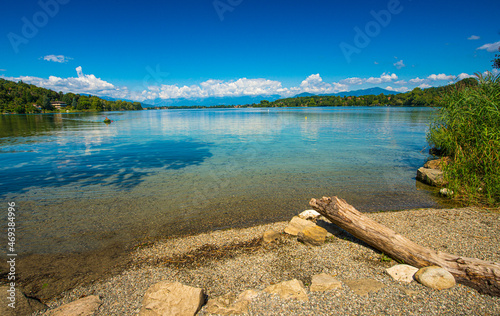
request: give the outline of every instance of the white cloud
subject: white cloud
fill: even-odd
[[[424,79],[422,79],[418,77],[417,78],[411,79],[409,81],[410,83],[417,84],[421,83],[426,80]]]
[[[5,71],[7,70],[5,69],[0,69],[0,71],[4,72]]]
[[[400,92],[406,92],[410,90],[406,87],[394,88],[392,86],[388,86],[384,89],[391,91]]]
[[[319,74],[312,74],[302,82],[299,87],[301,92],[307,92],[317,94],[322,94],[335,93],[343,91],[347,91],[348,85],[341,83],[332,83],[332,84],[324,82]]]
[[[367,79],[366,80],[367,83],[378,84],[385,82],[390,82],[393,80],[397,80],[398,78],[399,77],[395,74],[394,73],[390,75],[386,73],[383,73],[380,77],[376,78],[377,77],[371,77]]]
[[[480,38],[481,37],[474,35],[472,35],[466,39],[471,40],[479,40]]]
[[[77,73],[77,77],[62,78],[50,75],[48,79],[30,76],[22,76],[15,78],[7,78],[5,79],[17,81],[21,80],[26,83],[33,84],[37,86],[58,91],[78,93],[84,93],[95,94],[124,97],[123,94],[127,92],[125,87],[121,89],[116,87],[112,84],[94,76],[95,75],[87,75],[83,74],[81,65],[76,68]]]
[[[500,45],[500,41],[493,43],[486,44],[476,49],[481,50],[487,50],[488,52],[492,52],[499,51]]]
[[[376,61],[373,63],[376,65],[380,64]]]
[[[396,83],[394,84],[403,85],[408,83],[404,80],[400,80],[393,83]]]
[[[48,55],[41,57],[46,61],[50,61],[60,63],[65,63],[72,59],[72,58],[61,55]]]
[[[460,74],[456,77],[460,80],[467,78],[474,77],[475,77],[474,75],[470,75],[466,73],[462,73]]]
[[[422,89],[429,88],[432,86],[430,85],[425,83],[418,86],[418,87]]]
[[[364,81],[364,79],[356,77],[351,77],[353,78],[347,78],[340,81],[340,83],[350,85],[359,85],[363,83]]]
[[[437,80],[453,80],[455,77],[451,75],[447,75],[443,73],[444,74],[437,74],[439,75],[433,74],[427,77],[427,79],[436,81]]]
[[[403,60],[401,60],[393,64],[397,69],[400,69],[406,67],[406,66],[403,62]]]

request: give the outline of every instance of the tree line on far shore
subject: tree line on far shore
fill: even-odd
[[[478,83],[476,79],[472,78],[466,78],[456,83],[441,87],[434,87],[423,89],[417,87],[410,91],[405,93],[395,94],[387,94],[356,96],[343,96],[325,95],[315,96],[297,97],[281,99],[271,102],[264,100],[258,104],[246,105],[256,107],[295,107],[340,106],[382,106],[386,105],[395,106],[403,106],[422,107],[439,106],[442,102],[444,94],[453,89],[457,85],[464,86],[474,86]]]
[[[62,107],[65,110],[98,111],[142,110],[141,103],[118,100],[114,101],[102,99],[96,96],[84,95],[79,94],[58,92],[22,82],[23,81],[15,82],[0,78],[0,113],[16,113],[20,114],[31,113],[51,112],[56,110],[53,103],[58,101],[67,105]]]

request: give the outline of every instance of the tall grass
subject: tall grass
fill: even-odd
[[[443,155],[451,157],[451,162],[444,166],[443,170],[445,179],[449,182],[448,187],[454,192],[455,198],[467,204],[484,204],[492,206],[500,206],[500,75],[495,76],[490,73],[486,75],[476,74],[478,85],[467,85],[458,83],[444,95],[442,107],[438,111],[438,115],[431,124],[427,139],[430,144],[442,151]]]

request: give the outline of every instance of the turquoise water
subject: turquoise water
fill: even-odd
[[[241,109],[173,110],[105,113],[113,122],[109,125],[102,123],[104,116],[97,113],[0,116],[0,194],[4,201],[15,201],[18,206],[18,248],[20,253],[47,253],[90,250],[116,243],[241,226],[287,219],[308,207],[310,198],[338,195],[362,211],[389,210],[437,206],[436,198],[426,190],[418,190],[415,179],[416,170],[427,160],[425,135],[433,110],[425,108],[406,108],[386,107],[370,108],[339,108]]]

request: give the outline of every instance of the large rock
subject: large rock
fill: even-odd
[[[11,287],[6,285],[7,286],[0,286],[0,315],[11,316],[19,316],[30,315],[35,312],[41,310],[48,308],[47,306],[38,301],[34,299],[28,298],[17,288],[13,286],[13,291],[11,291]]]
[[[387,269],[386,270],[386,271],[394,280],[403,282],[410,283],[413,281],[413,277],[415,274],[419,269],[415,267],[409,265],[403,264],[399,264]]]
[[[326,291],[332,290],[334,289],[341,288],[342,286],[341,282],[337,280],[332,276],[324,273],[317,275],[313,275],[311,284],[310,289],[311,292]]]
[[[294,217],[293,217],[288,226],[285,230],[285,233],[295,236],[297,236],[299,232],[303,231],[305,228],[310,227],[316,226],[313,222],[306,220],[300,218],[300,217],[296,216]]]
[[[139,314],[141,316],[157,316],[161,315],[176,316],[192,316],[196,314],[204,302],[204,294],[202,289],[184,285],[178,282],[170,282],[164,281],[152,285],[145,293],[142,303],[142,307]]]
[[[303,283],[299,280],[293,279],[293,280],[282,282],[278,284],[272,285],[264,289],[265,292],[279,295],[283,299],[295,299],[304,301],[308,301],[309,299],[305,290]]]
[[[453,287],[456,283],[454,276],[449,272],[445,269],[437,266],[430,266],[421,269],[414,275],[415,279],[420,283],[428,287],[439,290],[446,289]]]
[[[423,167],[422,167],[417,170],[417,180],[418,180],[429,185],[439,187],[444,185],[448,183],[444,180],[443,173],[443,172],[437,169],[431,169]]]
[[[369,292],[376,292],[386,286],[382,283],[378,281],[371,279],[360,279],[356,280],[347,280],[343,282],[356,294],[359,295],[368,295]]]
[[[321,215],[320,213],[314,210],[306,210],[298,215],[298,217],[299,217],[306,220],[314,220],[320,217]]]
[[[440,159],[431,160],[424,164],[424,167],[429,169],[433,169],[442,170],[443,165],[447,164],[450,160],[450,158],[448,157],[444,157]]]
[[[319,246],[323,244],[324,244],[327,234],[327,230],[321,227],[315,225],[311,227],[307,227],[300,232],[298,234],[298,240],[308,245]]]
[[[205,308],[205,312],[213,314],[222,315],[239,315],[244,314],[248,312],[248,306],[251,301],[257,296],[259,292],[252,290],[248,290],[243,292],[238,296],[232,293],[227,293],[226,295],[213,299],[209,300]]]
[[[263,238],[264,243],[269,243],[278,242],[280,238],[280,234],[277,232],[273,230],[269,230],[265,232],[264,231]]]
[[[79,299],[70,303],[63,305],[47,313],[47,315],[54,316],[69,316],[67,315],[76,316],[93,316],[102,304],[101,299],[95,295],[91,295],[93,296],[88,296],[84,298]]]

